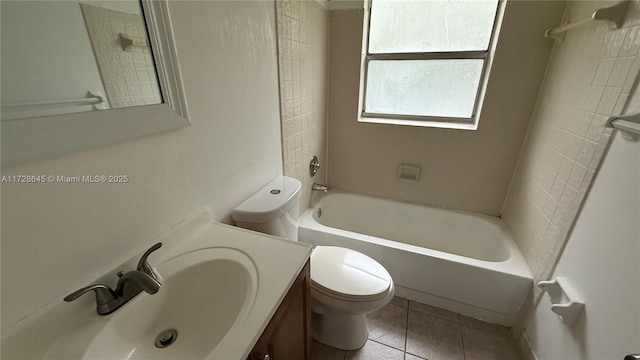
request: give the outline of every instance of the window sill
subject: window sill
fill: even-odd
[[[358,118],[358,122],[384,124],[408,126],[438,128],[462,130],[470,130],[472,131],[477,130],[477,121],[467,123],[455,122],[434,121],[420,120],[392,119],[386,118],[379,118],[359,116]]]

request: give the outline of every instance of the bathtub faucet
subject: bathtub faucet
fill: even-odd
[[[313,191],[317,191],[326,192],[328,191],[328,186],[322,184],[314,183],[313,182],[312,189]]]

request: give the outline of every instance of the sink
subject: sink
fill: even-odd
[[[130,359],[204,359],[210,354],[225,336],[233,336],[233,327],[239,327],[246,318],[255,300],[258,280],[256,267],[249,257],[241,251],[229,248],[206,248],[179,255],[163,262],[155,267],[161,278],[162,285],[158,293],[151,295],[142,293],[111,315],[99,318],[102,324],[88,336],[86,332],[80,332],[72,342],[76,344],[87,343],[84,347],[69,346],[69,342],[49,353],[50,358],[78,357],[85,359],[103,359],[107,358]],[[65,351],[75,348],[74,355]],[[78,354],[79,347],[84,354]]]
[[[103,316],[97,314],[95,296],[85,296],[71,303],[61,301],[68,289],[61,289],[60,297],[13,328],[2,336],[2,358],[23,359],[246,359],[288,290],[310,255],[311,247],[300,243],[287,241],[226,225],[212,222],[209,212],[204,212],[182,224],[160,239],[164,245],[150,260],[160,278],[161,286],[158,292],[152,295],[142,292],[111,314]],[[140,253],[123,261],[119,260],[92,282],[111,284],[119,270],[135,268]],[[162,347],[155,347],[158,339]],[[92,281],[84,279],[82,285]]]

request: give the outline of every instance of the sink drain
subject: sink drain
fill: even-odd
[[[176,330],[174,329],[169,329],[164,331],[163,331],[156,337],[155,342],[155,346],[159,348],[164,348],[169,346],[174,343],[177,338],[178,334]]]

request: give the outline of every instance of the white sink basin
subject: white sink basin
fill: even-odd
[[[95,296],[86,295],[71,303],[63,302],[64,291],[49,307],[25,321],[2,339],[2,356],[11,359],[111,359],[245,359],[253,347],[289,288],[309,257],[311,249],[308,245],[278,239],[246,230],[211,222],[209,213],[204,213],[161,239],[165,245],[151,257],[150,262],[160,276],[161,288],[156,294],[141,293],[110,315],[101,316],[96,313]],[[139,254],[123,263],[119,262],[101,278],[92,281],[111,285],[117,271],[135,268]],[[155,344],[158,335],[172,329],[177,331],[177,338],[166,347],[158,348]]]
[[[160,291],[152,295],[141,293],[111,315],[103,317],[103,327],[90,338],[81,358],[90,359],[204,359],[234,327],[242,323],[253,305],[257,288],[257,272],[252,260],[240,251],[227,248],[207,248],[174,257],[155,267],[162,279]],[[51,358],[61,358],[77,355],[77,347],[72,355],[62,348],[50,353]],[[166,348],[156,347],[156,338],[164,332]],[[176,330],[172,342],[166,330]],[[79,338],[72,342],[79,345],[83,340]],[[86,334],[78,334],[87,341]]]

